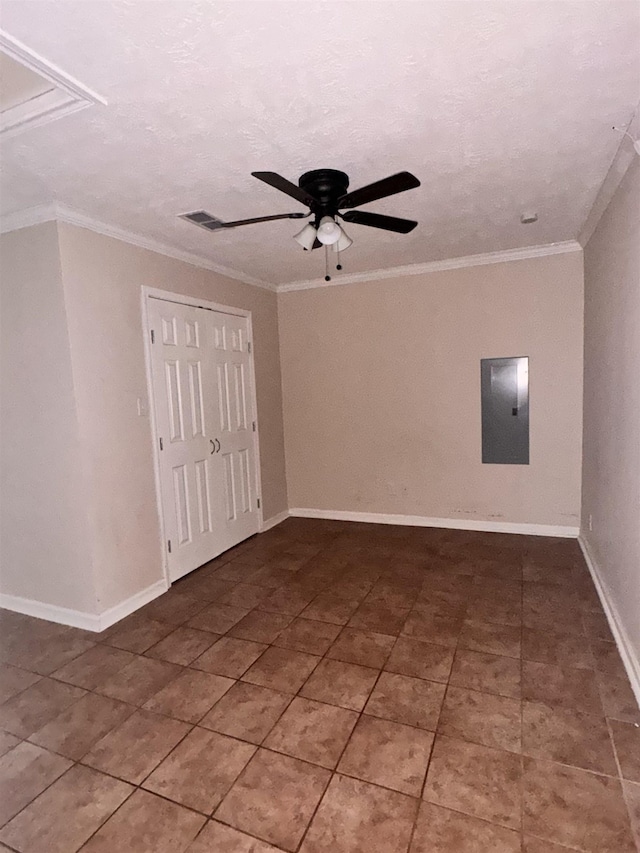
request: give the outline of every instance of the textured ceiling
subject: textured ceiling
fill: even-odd
[[[203,208],[226,220],[302,209],[297,203],[249,176],[252,170],[274,170],[295,181],[303,171],[326,166],[348,172],[352,189],[404,168],[422,180],[421,188],[362,208],[417,219],[421,225],[409,236],[395,235],[354,225],[347,228],[355,243],[343,258],[346,271],[357,272],[572,239],[578,235],[621,139],[610,127],[629,123],[639,98],[639,4],[614,0],[467,2],[269,2],[215,2],[118,0],[111,2],[3,0],[3,29],[98,93],[108,102],[20,135],[3,143],[2,209],[6,213],[55,201],[117,226],[201,256],[264,281],[280,283],[322,275],[323,253],[304,254],[291,238],[300,224],[287,220],[212,235],[175,217],[178,213]],[[518,216],[525,210],[539,213],[537,224],[522,227]]]

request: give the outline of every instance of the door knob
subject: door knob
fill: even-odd
[[[211,449],[210,453],[212,454],[217,453],[219,452],[221,448],[220,441],[217,439],[214,440],[210,439]]]

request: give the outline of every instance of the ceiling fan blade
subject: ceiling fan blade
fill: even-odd
[[[338,209],[357,207],[364,204],[420,186],[420,181],[413,175],[407,171],[403,171],[349,193],[338,200]]]
[[[226,222],[222,222],[218,227],[223,228],[231,228],[243,225],[254,224],[269,221],[284,219],[300,219],[308,217],[310,215],[302,212],[297,212],[293,213],[279,214],[253,218]],[[211,230],[216,230],[215,228]]]
[[[362,211],[349,211],[340,215],[345,221],[357,224],[368,226],[399,233],[409,233],[419,224],[415,221]]]
[[[307,192],[278,174],[274,172],[251,172],[253,176],[286,194],[307,206],[317,203],[315,199]]]

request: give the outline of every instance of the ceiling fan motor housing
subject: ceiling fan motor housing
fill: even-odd
[[[315,199],[318,204],[313,204],[309,207],[316,218],[316,224],[324,216],[335,217],[338,211],[338,202],[346,194],[349,184],[349,177],[343,172],[330,169],[320,169],[304,173],[299,180],[299,187]]]

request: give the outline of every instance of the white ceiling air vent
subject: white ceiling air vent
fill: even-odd
[[[209,213],[201,210],[179,215],[179,218],[181,218],[210,231],[218,230],[224,227],[223,221]]]
[[[34,52],[4,31],[0,29],[0,133],[3,137],[12,136],[25,130],[45,124],[97,103],[105,105],[107,101]]]

